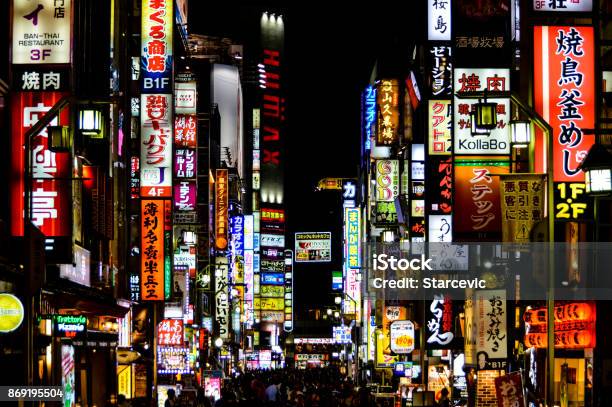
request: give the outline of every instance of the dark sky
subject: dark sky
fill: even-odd
[[[413,2],[386,2],[387,9],[378,8],[376,3],[359,3],[315,0],[304,2],[293,1],[251,2],[245,7],[229,1],[214,5],[203,1],[193,1],[189,17],[190,31],[209,35],[226,36],[246,44],[253,35],[251,23],[258,24],[258,15],[264,10],[283,14],[286,29],[285,52],[288,75],[287,114],[289,128],[285,137],[287,148],[286,199],[289,237],[296,231],[319,231],[328,230],[335,232],[333,260],[331,264],[297,265],[294,283],[298,311],[312,304],[330,303],[331,298],[331,270],[341,270],[341,233],[342,211],[339,194],[330,192],[313,192],[317,181],[324,177],[357,177],[360,149],[360,93],[367,84],[376,59],[382,56],[386,59],[405,61],[413,51],[410,45],[423,23],[417,16],[424,13],[407,4]]]

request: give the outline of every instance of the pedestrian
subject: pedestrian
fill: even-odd
[[[165,402],[164,407],[174,407],[177,405],[176,394],[174,389],[168,389],[167,392],[167,398]]]
[[[438,406],[441,407],[450,407],[451,405],[449,397],[449,392],[447,388],[446,387],[441,390],[441,396],[439,400],[438,401]]]
[[[117,397],[117,406],[120,407],[130,407],[130,404],[126,399],[125,395],[121,394],[120,393]]]
[[[212,404],[209,398],[208,399],[205,395],[204,389],[202,387],[198,387],[195,400],[194,399],[193,407],[212,407]]]

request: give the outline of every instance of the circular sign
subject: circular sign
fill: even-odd
[[[23,321],[24,317],[24,310],[22,302],[15,296],[11,294],[0,294],[0,333],[6,333],[11,332],[19,328]]]

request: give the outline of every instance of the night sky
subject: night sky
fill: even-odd
[[[415,35],[423,35],[424,10],[416,10],[414,4],[392,4],[386,9],[374,8],[375,4],[324,2],[319,0],[304,2],[250,2],[246,5],[192,1],[189,18],[189,32],[217,36],[225,36],[246,43],[253,35],[251,28],[254,20],[258,25],[258,15],[265,10],[282,14],[286,29],[285,52],[288,75],[287,113],[289,129],[285,137],[288,148],[287,154],[286,193],[288,237],[297,231],[316,231],[331,230],[335,237],[331,264],[297,265],[295,269],[296,312],[302,312],[313,304],[332,303],[331,286],[331,270],[341,270],[342,209],[338,192],[313,192],[318,180],[325,177],[357,177],[360,149],[360,93],[367,84],[376,59],[382,60],[384,69],[390,68],[391,73],[404,73],[412,52]]]

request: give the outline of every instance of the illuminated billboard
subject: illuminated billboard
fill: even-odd
[[[327,262],[331,261],[331,232],[301,232],[295,234],[295,262]]]
[[[594,135],[586,135],[583,129],[593,129],[595,122],[596,95],[595,90],[595,55],[596,51],[593,27],[577,26],[535,26],[534,31],[534,91],[535,109],[552,128],[554,171],[553,178],[555,182],[584,182],[584,172],[578,168],[596,139]],[[545,136],[537,129],[535,138],[536,172],[545,172],[547,150]]]
[[[164,93],[169,95],[173,94],[172,83],[173,51],[173,2],[169,0],[142,0],[141,23],[141,70],[140,75],[142,82],[142,93]]]
[[[164,295],[165,279],[164,272],[164,255],[165,251],[164,242],[164,225],[165,221],[163,200],[147,200],[143,199],[141,203],[141,299],[145,301],[164,301]]]

